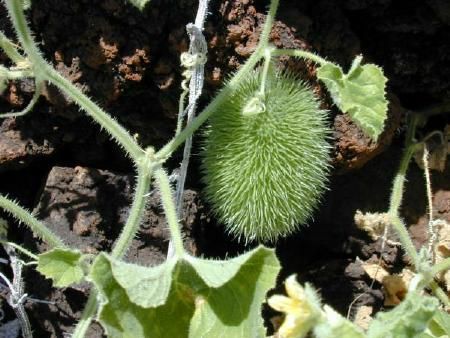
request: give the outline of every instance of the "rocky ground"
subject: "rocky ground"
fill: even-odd
[[[356,259],[376,261],[382,244],[355,227],[353,218],[356,211],[383,211],[387,209],[392,179],[399,162],[408,111],[429,111],[450,102],[450,4],[445,0],[413,0],[406,5],[390,0],[358,0],[346,1],[318,0],[292,1],[282,0],[270,41],[278,47],[307,49],[347,67],[355,56],[362,53],[366,59],[383,67],[388,78],[389,118],[385,131],[377,142],[372,142],[345,116],[332,107],[326,92],[315,80],[315,64],[284,58],[280,60],[280,67],[289,68],[303,76],[323,99],[325,108],[331,109],[330,120],[334,132],[333,171],[329,189],[312,223],[293,236],[274,244],[283,267],[279,282],[292,273],[297,273],[300,281],[308,281],[319,289],[324,301],[345,315],[354,297],[364,293],[354,306],[371,305],[375,311],[383,308],[384,295],[378,282],[370,289],[371,280]],[[116,118],[133,134],[138,134],[140,144],[161,147],[174,133],[182,77],[179,57],[189,44],[184,25],[193,20],[197,2],[192,0],[153,0],[143,13],[121,0],[91,1],[48,0],[34,3],[27,15],[36,38],[47,60]],[[69,243],[93,253],[110,248],[124,222],[130,202],[134,177],[132,165],[113,142],[65,96],[49,85],[33,112],[24,117],[0,119],[0,192],[18,200]],[[266,1],[238,0],[212,0],[205,30],[208,46],[208,61],[206,67],[206,86],[201,105],[205,104],[221,86],[224,80],[245,61],[255,48],[265,18]],[[195,145],[184,198],[184,232],[187,245],[193,253],[210,257],[232,256],[249,248],[227,236],[223,228],[212,216],[209,207],[202,200],[202,186],[200,182],[198,150]],[[58,290],[32,269],[26,268],[27,293],[52,304],[28,302],[26,306],[36,337],[60,337],[74,325],[86,299],[86,285]],[[141,231],[128,255],[128,260],[151,266],[164,260],[168,239],[168,233],[156,192],[148,205]],[[423,173],[414,162],[410,168],[404,206],[402,211],[418,247],[426,241],[426,201]],[[450,169],[448,165],[443,172],[433,172],[434,214],[450,222]],[[25,106],[34,91],[33,81],[23,80],[10,83],[0,99],[0,111],[18,110]],[[45,249],[25,228],[11,221],[8,237],[36,252]],[[382,253],[383,266],[391,272],[399,272],[406,263],[400,248],[389,244]],[[441,129],[450,122],[448,113],[431,117],[422,132]],[[0,6],[0,29],[13,38],[13,33],[4,8]],[[170,170],[177,168],[181,155],[177,153],[169,163]],[[90,337],[101,337],[101,328],[93,324]],[[14,317],[10,309],[4,305],[5,321]],[[0,62],[8,64],[6,56],[0,53]],[[267,319],[273,314],[265,311]]]

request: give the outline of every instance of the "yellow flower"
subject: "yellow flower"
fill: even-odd
[[[313,289],[307,284],[306,284],[304,289],[296,280],[296,275],[292,275],[285,280],[285,286],[287,296],[277,295],[271,296],[268,300],[268,304],[275,310],[285,313],[285,318],[281,326],[278,331],[278,337],[283,338],[299,338],[304,337],[317,322],[320,318],[321,314],[320,305],[318,297]]]

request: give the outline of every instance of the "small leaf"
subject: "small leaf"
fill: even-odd
[[[37,269],[41,273],[47,278],[52,279],[55,287],[65,287],[71,284],[81,282],[84,276],[82,265],[82,253],[77,250],[57,248],[39,255]]]
[[[380,312],[370,324],[367,334],[367,338],[401,338],[418,337],[425,332],[429,322],[436,312],[439,305],[437,299],[421,295],[417,292],[409,292],[403,302],[392,310],[384,313]]]
[[[190,325],[189,337],[193,338],[202,337],[261,337],[266,335],[261,314],[261,308],[268,290],[274,287],[280,267],[279,263],[273,250],[265,248],[261,246],[250,252],[229,261],[206,261],[193,263],[193,268],[198,272],[205,282],[221,286],[217,288],[205,289],[196,300],[196,309]],[[223,280],[220,274],[220,268],[223,273]]]
[[[145,8],[145,6],[152,0],[128,0],[130,3],[136,7],[141,11]]]
[[[373,64],[360,65],[361,57],[356,57],[348,74],[343,73],[342,68],[332,63],[327,63],[321,66],[317,70],[317,76],[326,86],[334,102],[344,113],[348,113],[352,120],[369,136],[375,141],[383,130],[385,121],[387,117],[388,103],[385,96],[385,90],[387,79],[384,75],[381,68]]]

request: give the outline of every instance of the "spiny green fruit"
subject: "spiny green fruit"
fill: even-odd
[[[261,78],[260,70],[251,73],[220,107],[211,115],[203,143],[202,167],[206,198],[211,204],[216,215],[226,226],[228,231],[240,239],[264,241],[273,240],[291,233],[301,224],[305,223],[310,217],[326,187],[329,168],[329,153],[330,147],[327,141],[330,133],[326,123],[326,111],[320,109],[320,103],[309,88],[295,76],[287,72],[274,72],[267,81],[264,96],[259,93]]]

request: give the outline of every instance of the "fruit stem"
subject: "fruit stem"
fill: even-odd
[[[259,93],[260,98],[263,99],[265,98],[265,92],[268,73],[271,65],[272,53],[274,49],[273,47],[266,47],[264,51],[264,61],[262,73],[261,82]]]
[[[238,85],[264,56],[265,51],[268,47],[270,33],[279,3],[279,0],[272,0],[270,6],[259,42],[258,46],[255,51],[246,62],[238,71],[229,82],[211,102],[203,110],[200,114],[170,141],[156,153],[156,158],[164,162],[172,153],[206,121],[209,117],[229,96]]]
[[[278,7],[279,3],[279,0],[271,0],[270,6],[269,9],[260,38],[258,46],[257,50],[258,49],[263,51],[267,48],[269,40],[269,36],[271,31]]]

